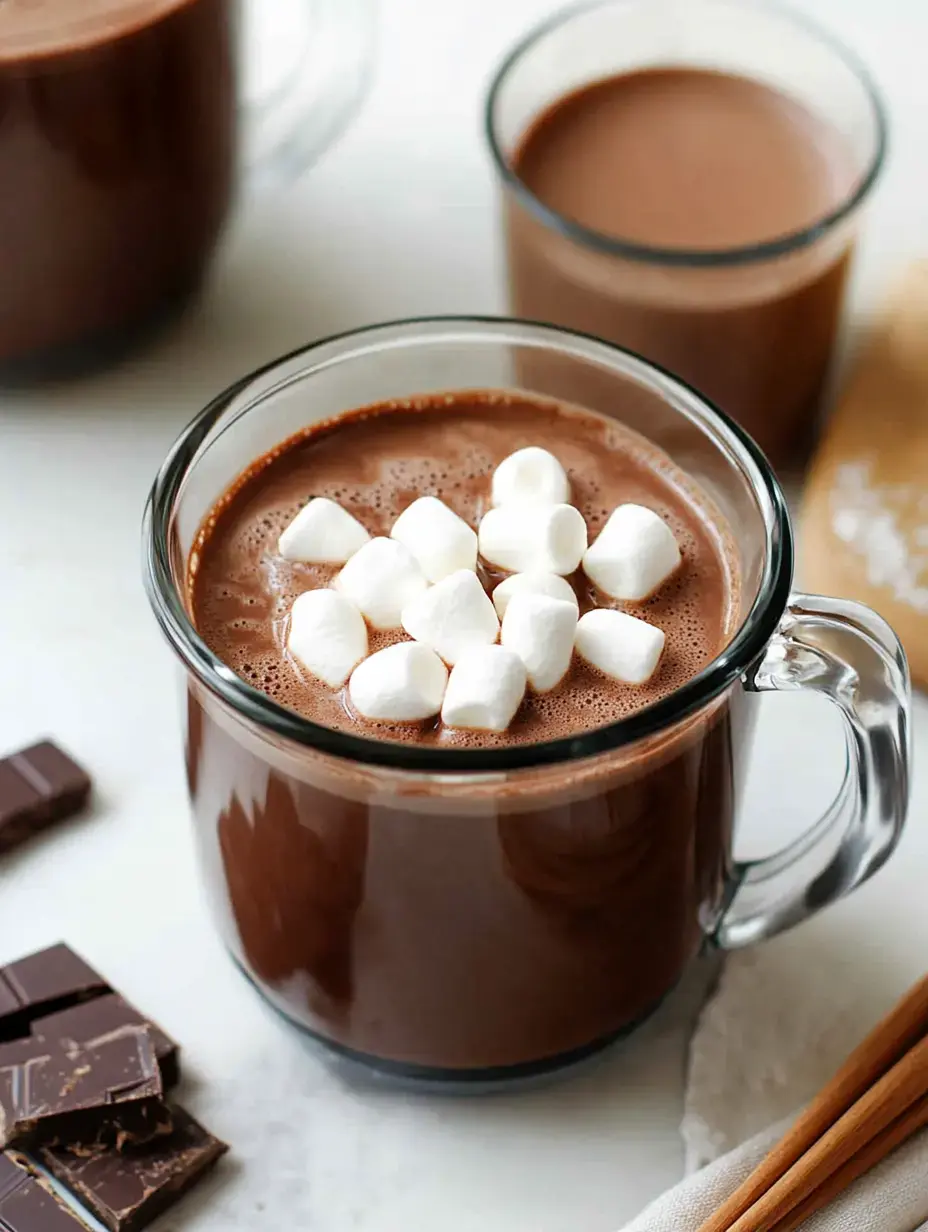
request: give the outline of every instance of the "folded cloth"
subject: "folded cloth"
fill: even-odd
[[[917,1229],[928,1229],[928,1133],[924,1132],[910,1140],[803,1225],[803,1232],[913,1232]],[[789,1118],[708,1165],[654,1202],[626,1228],[625,1232],[695,1232],[701,1222],[711,1215],[759,1162],[791,1123]]]
[[[624,1232],[693,1232],[743,1180],[790,1125],[798,1110],[830,1077],[890,1004],[868,1005],[851,967],[832,962],[828,980],[814,964],[796,962],[796,951],[773,944],[730,955],[715,993],[703,1010],[692,1041],[682,1132],[689,1178],[651,1204]],[[804,1225],[806,1232],[928,1232],[928,1130],[910,1140]]]

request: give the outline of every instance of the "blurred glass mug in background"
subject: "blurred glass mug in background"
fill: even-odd
[[[372,48],[374,0],[155,0],[6,0],[0,6],[0,366],[0,375],[29,377],[92,363],[124,348],[186,300],[199,284],[233,200],[240,165],[248,178],[292,178],[315,158],[342,126],[363,92]]]
[[[684,379],[742,423],[778,468],[800,461],[812,443],[819,402],[834,351],[860,209],[879,176],[885,155],[886,123],[880,99],[861,64],[828,36],[789,11],[746,0],[598,0],[558,15],[525,38],[501,65],[488,97],[486,124],[490,148],[503,185],[511,303],[514,314],[589,332],[638,352]]]

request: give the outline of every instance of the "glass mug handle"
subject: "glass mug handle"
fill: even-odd
[[[275,186],[295,178],[312,163],[342,130],[361,100],[369,81],[375,38],[375,0],[240,0],[240,65],[243,94],[241,114],[245,189]]]
[[[901,837],[909,800],[911,686],[904,650],[890,627],[872,610],[855,602],[795,594],[761,662],[743,679],[746,689],[753,692],[806,690],[822,694],[837,706],[845,721],[848,759],[843,784],[829,810],[806,832],[783,851],[768,858],[734,864],[729,902],[712,937],[722,949],[735,949],[769,937],[805,919],[863,883],[887,860]]]

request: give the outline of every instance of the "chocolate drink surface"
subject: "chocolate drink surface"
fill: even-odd
[[[718,514],[691,481],[646,441],[598,415],[501,392],[442,396],[365,409],[307,431],[253,464],[208,516],[191,556],[187,599],[198,631],[213,652],[245,680],[312,721],[351,734],[445,748],[506,747],[573,735],[620,719],[668,694],[706,667],[730,639],[739,608],[739,580]],[[734,803],[732,733],[736,708],[728,697],[648,746],[603,765],[564,762],[537,781],[531,773],[503,776],[477,800],[445,798],[440,775],[424,781],[409,802],[371,798],[363,767],[340,763],[338,786],[286,771],[270,754],[246,752],[206,697],[194,688],[188,699],[188,767],[202,863],[233,953],[273,1001],[296,1021],[338,1045],[383,1063],[469,1074],[511,1066],[542,1066],[620,1033],[655,1007],[701,944],[701,919],[721,902]],[[415,497],[437,495],[474,526],[489,504],[490,476],[503,458],[530,444],[548,448],[568,470],[574,500],[594,534],[617,504],[636,501],[658,510],[673,528],[684,555],[681,570],[636,612],[666,630],[666,648],[658,671],[646,686],[623,685],[575,661],[562,685],[539,698],[530,691],[507,732],[454,732],[434,722],[376,727],[354,717],[341,692],[298,674],[284,647],[285,616],[296,593],[328,585],[338,566],[290,564],[277,554],[278,536],[310,496],[330,496],[355,515],[372,534],[384,534]],[[580,571],[571,578],[582,611],[593,599]],[[372,633],[372,649],[403,634]],[[497,579],[481,564],[486,586]]]
[[[542,222],[513,195],[508,198],[507,225],[512,304],[518,315],[569,326],[615,341],[670,369],[738,420],[778,465],[794,460],[811,437],[817,404],[835,341],[850,253],[850,237],[835,236],[791,248],[782,256],[727,264],[723,254],[788,238],[826,220],[854,191],[856,171],[843,135],[785,93],[747,78],[693,68],[655,68],[619,75],[585,87],[555,103],[530,125],[509,159],[514,173],[536,200],[560,217],[604,237],[671,254],[721,254],[720,260],[688,265],[649,258],[623,259],[561,234],[550,221]]]
[[[235,159],[234,0],[59,0],[39,6],[27,0],[9,0],[0,6],[0,179],[12,189],[0,199],[0,373],[36,372],[82,362],[125,341],[163,315],[195,289],[229,206]]]

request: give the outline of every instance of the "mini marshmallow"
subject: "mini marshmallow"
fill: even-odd
[[[372,539],[353,555],[332,582],[332,586],[352,600],[371,625],[377,629],[400,628],[403,607],[428,589],[428,583],[417,562],[403,545],[393,539],[378,537]]]
[[[551,598],[569,602],[579,609],[579,605],[574,589],[566,579],[553,573],[534,572],[513,574],[500,582],[492,592],[492,599],[499,617],[503,619],[511,598],[517,593],[532,593],[546,595]]]
[[[551,504],[569,503],[570,497],[570,483],[564,468],[555,456],[543,448],[532,446],[517,451],[509,456],[497,467],[492,480],[492,502],[494,506],[529,502]]]
[[[343,564],[371,539],[365,527],[346,510],[329,498],[312,498],[300,511],[280,536],[277,550],[286,560],[295,562]]]
[[[555,688],[567,673],[571,662],[578,619],[578,609],[576,605],[541,594],[525,592],[511,596],[502,624],[501,642],[503,646],[519,655],[525,665],[529,682],[536,692],[543,693]]]
[[[318,589],[301,593],[292,604],[287,644],[290,653],[311,674],[333,688],[341,688],[357,664],[368,654],[368,632],[363,618],[357,607],[344,595],[329,589]]]
[[[402,626],[411,637],[435,650],[447,664],[453,665],[464,651],[472,647],[495,643],[499,634],[499,622],[492,603],[475,573],[465,568],[455,572],[405,605],[402,612]]]
[[[575,643],[577,654],[607,675],[625,683],[637,685],[646,683],[654,673],[664,648],[665,636],[663,631],[639,619],[622,612],[606,609],[593,609],[580,618],[577,626]]]
[[[479,532],[479,547],[481,555],[490,563],[511,572],[546,572],[562,575],[570,574],[577,568],[587,548],[587,529],[584,519],[577,509],[567,504],[538,505],[528,504],[513,504],[489,510],[481,521]]]
[[[415,500],[399,517],[392,528],[391,537],[404,545],[412,553],[429,582],[436,583],[460,569],[475,570],[477,561],[477,534],[469,525],[437,497],[427,496]]]
[[[661,517],[650,509],[636,504],[624,504],[614,510],[595,541],[585,554],[583,561],[584,571],[599,588],[613,598],[636,602],[648,598],[676,571],[681,562],[681,554],[674,534]]]
[[[517,654],[499,645],[488,645],[466,649],[458,659],[450,675],[441,712],[442,723],[453,728],[480,731],[503,732],[507,730],[524,696],[527,678],[525,666]]]
[[[388,647],[372,655],[355,668],[349,683],[349,697],[353,706],[362,716],[371,720],[391,722],[418,722],[438,714],[441,709],[449,674],[438,655],[426,646],[416,643],[403,642]]]

